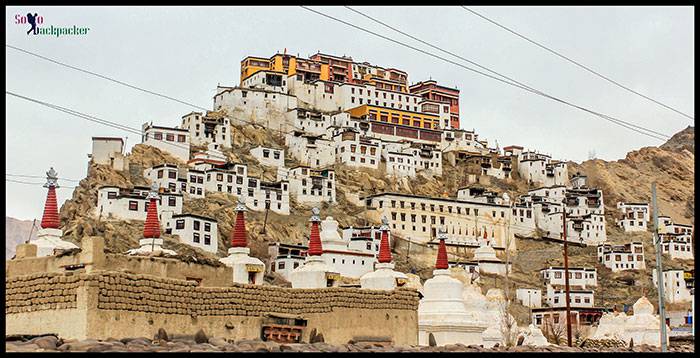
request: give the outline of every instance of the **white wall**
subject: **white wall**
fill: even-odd
[[[292,195],[296,198],[297,202],[307,204],[317,204],[323,202],[336,202],[335,172],[331,170],[328,171],[328,177],[319,176],[320,172],[311,169],[307,167],[298,167],[290,169],[288,175],[290,191]],[[319,188],[313,188],[314,181],[321,186]]]
[[[144,123],[142,127],[142,143],[155,147],[170,154],[184,162],[188,161],[190,157],[190,140],[188,131],[176,128],[170,128],[152,127],[149,123]]]
[[[692,298],[690,293],[690,289],[687,288],[683,270],[667,270],[663,272],[664,276],[664,294],[666,301],[671,303],[686,302],[690,302]],[[652,269],[652,282],[658,289],[657,273],[657,269]]]
[[[589,287],[590,286],[597,286],[597,273],[595,269],[583,268],[577,268],[569,267],[569,284],[573,286]],[[564,268],[552,267],[540,271],[541,277],[547,285],[565,285]]]
[[[145,221],[147,212],[146,209],[146,204],[149,200],[144,195],[124,196],[120,196],[118,187],[104,187],[97,190],[98,194],[97,205],[95,209],[95,216],[100,217],[104,220],[134,220]],[[173,215],[181,214],[182,210],[183,200],[182,195],[165,193],[160,195],[160,202],[157,206],[157,210],[161,226],[164,226],[166,221]],[[135,203],[135,210],[130,210],[130,203]],[[117,196],[110,199],[108,193],[112,193]]]
[[[532,308],[538,308],[542,307],[542,293],[540,289],[522,288],[518,288],[520,289],[516,289],[516,298],[520,301],[522,305]]]
[[[251,155],[263,165],[267,166],[278,167],[284,167],[284,150],[280,149],[276,149],[260,146],[259,146],[250,150]]]
[[[208,219],[186,215],[176,216],[169,219],[166,223],[166,230],[170,229],[172,235],[178,235],[181,242],[190,246],[199,248],[207,252],[216,253],[218,249],[218,225],[216,220],[212,219]]]

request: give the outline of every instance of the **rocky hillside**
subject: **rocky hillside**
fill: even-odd
[[[6,216],[6,236],[5,240],[6,260],[14,257],[16,245],[25,242],[29,237],[31,231],[31,240],[36,238],[37,229],[32,230],[33,222],[32,220],[20,220]],[[39,225],[39,221],[37,221],[37,228]]]
[[[657,200],[660,208],[659,215],[667,215],[677,222],[687,224],[694,224],[694,127],[689,127],[675,135],[667,142],[659,147],[646,147],[636,151],[629,152],[624,159],[608,162],[601,160],[589,160],[580,164],[568,162],[570,175],[578,171],[587,175],[590,185],[600,187],[603,191],[607,214],[613,215],[618,213],[615,207],[617,200],[651,202],[651,185],[652,181],[657,181]],[[608,219],[613,219],[611,215]]]

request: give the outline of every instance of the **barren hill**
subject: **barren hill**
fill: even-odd
[[[16,245],[24,242],[28,239],[31,231],[31,239],[35,239],[37,231],[36,229],[32,230],[33,220],[20,220],[6,216],[6,236],[5,240],[6,260],[14,257]],[[37,226],[40,224],[37,221]]]

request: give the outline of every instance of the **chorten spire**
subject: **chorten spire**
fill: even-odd
[[[46,228],[54,229],[58,229],[60,225],[60,221],[58,211],[56,195],[56,188],[59,187],[57,183],[58,176],[56,171],[51,167],[47,173],[47,181],[44,185],[48,190],[47,197],[45,203],[44,211],[41,223],[41,228],[48,229]]]
[[[154,182],[151,186],[151,189],[147,197],[149,200],[147,211],[147,216],[144,228],[143,234],[144,238],[160,238],[160,225],[158,220],[157,205],[156,199],[159,197],[158,191],[159,187],[158,183]]]
[[[231,247],[247,247],[247,234],[246,230],[244,212],[247,211],[243,197],[242,196],[238,198],[238,202],[235,211],[237,212],[236,217],[235,223],[233,229],[231,233]]]
[[[309,221],[312,223],[309,244],[309,248],[307,254],[310,256],[320,256],[322,253],[322,246],[320,238],[319,225],[321,220],[319,215],[321,211],[317,208],[312,208],[312,215]]]
[[[389,230],[388,219],[385,215],[382,219],[382,224],[380,228],[381,232],[381,238],[378,256],[378,263],[391,263],[392,259],[389,242],[388,235]]]
[[[447,233],[445,229],[441,227],[438,231],[437,237],[439,240],[439,244],[436,263],[435,268],[438,269],[449,269],[447,254],[445,243],[445,239],[447,238]]]

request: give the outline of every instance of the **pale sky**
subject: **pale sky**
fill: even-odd
[[[410,83],[432,78],[445,85],[459,87],[462,128],[475,130],[492,145],[496,139],[501,147],[516,144],[552,155],[556,159],[584,161],[593,150],[599,159],[620,160],[631,150],[663,143],[572,108],[495,81],[296,7],[142,7],[6,7],[6,42],[12,45],[208,108],[217,85],[238,85],[240,62],[247,55],[267,57],[283,50],[306,57],[316,52],[352,56],[353,60],[406,70]],[[473,7],[473,9],[630,87],[694,117],[694,13],[692,7]],[[692,121],[611,84],[457,7],[354,7],[410,34],[548,93],[611,116],[670,135],[692,125]],[[134,90],[35,58],[6,47],[6,90],[135,127],[148,121],[167,126],[180,125],[180,117],[194,108]],[[6,173],[42,176],[52,165],[62,178],[83,179],[86,174],[92,136],[127,136],[127,150],[140,140],[139,136],[90,122],[6,95]],[[6,182],[6,215],[21,219],[41,218],[46,190],[40,186]],[[90,27],[86,36],[27,36],[28,24],[14,24],[15,15],[30,12],[43,16],[44,25]],[[435,51],[341,7],[312,8],[430,51]],[[58,189],[59,205],[72,195],[72,189]],[[45,179],[5,177],[43,184]]]

